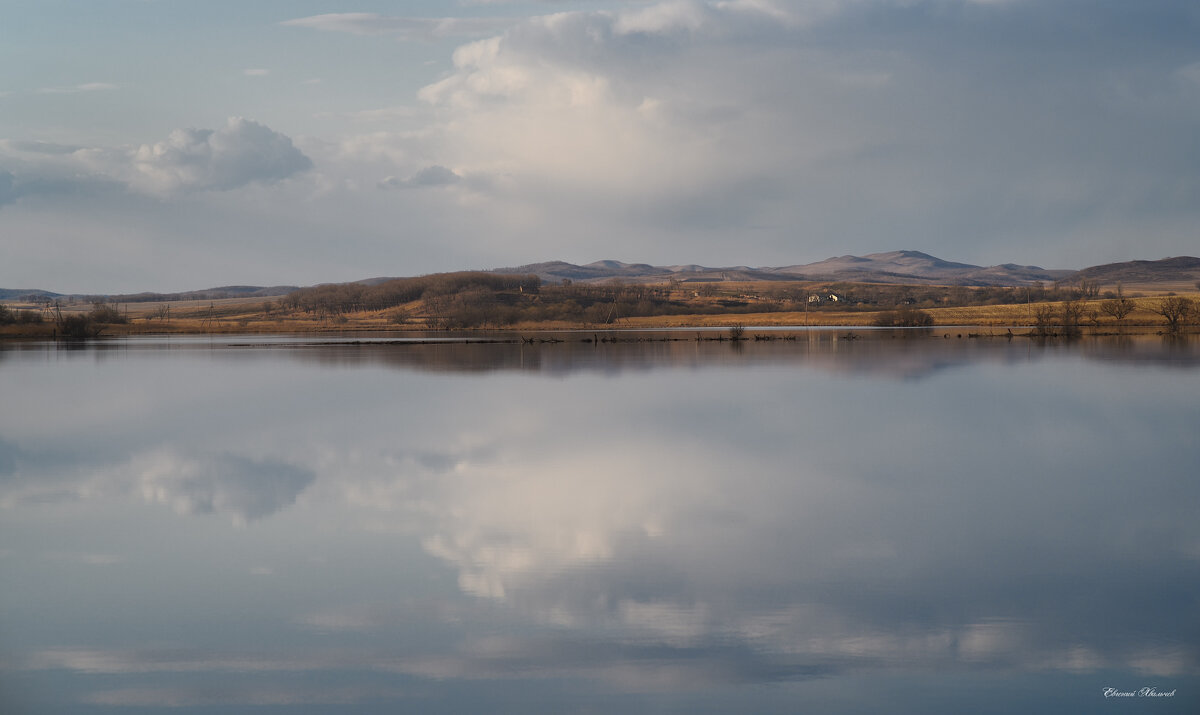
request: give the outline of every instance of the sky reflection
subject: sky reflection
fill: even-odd
[[[109,705],[196,708],[242,705],[436,703],[449,712],[500,702],[505,708],[556,711],[566,702],[711,710],[737,703],[780,712],[818,695],[829,712],[876,710],[852,691],[863,680],[955,681],[946,700],[928,697],[899,704],[913,712],[971,709],[981,697],[1012,706],[1011,683],[1040,683],[1032,711],[1099,708],[1101,683],[1180,689],[1176,699],[1153,702],[1160,712],[1186,712],[1197,700],[1200,546],[1196,388],[1191,358],[1109,359],[1107,347],[1013,349],[1006,341],[966,348],[954,338],[924,344],[885,340],[787,356],[773,344],[771,353],[696,350],[678,365],[650,347],[650,369],[636,369],[633,346],[613,373],[593,353],[575,369],[477,371],[396,369],[387,352],[348,347],[307,350],[130,351],[96,360],[9,353],[0,380],[21,409],[0,410],[0,499],[5,595],[0,601],[2,681],[27,692],[30,712]],[[837,366],[839,360],[863,364],[896,360],[902,369]],[[912,380],[913,352],[925,368]]]

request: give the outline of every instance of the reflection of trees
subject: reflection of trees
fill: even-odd
[[[577,334],[563,334],[561,343],[400,343],[309,346],[290,351],[289,357],[334,366],[381,366],[429,372],[468,372],[513,371],[558,375],[580,372],[613,373],[662,369],[776,365],[902,379],[925,377],[947,369],[980,362],[1011,363],[1040,359],[1051,351],[1068,350],[1082,354],[1084,358],[1138,364],[1162,364],[1178,368],[1200,368],[1200,353],[1190,341],[1166,351],[1157,336],[1097,336],[1068,344],[1037,342],[1034,352],[1024,340],[1002,340],[1004,333],[942,340],[942,334],[921,330],[855,332],[856,340],[845,340],[836,332],[815,331],[794,340],[717,341],[687,339],[677,334],[666,337],[627,333],[615,340],[596,343]]]

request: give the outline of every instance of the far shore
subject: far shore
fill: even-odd
[[[443,333],[487,335],[563,331],[694,330],[712,333],[740,329],[745,339],[753,339],[755,329],[769,329],[774,335],[789,328],[875,329],[878,312],[847,312],[814,314],[776,313],[631,317],[604,324],[576,323],[560,321],[523,322],[505,326],[446,330],[435,330],[421,323],[396,324],[378,316],[342,316],[342,320],[301,316],[285,318],[253,316],[218,319],[179,318],[166,321],[139,319],[131,312],[128,322],[100,325],[98,338],[131,336],[178,335],[328,335],[374,333]],[[1036,328],[1032,320],[1005,320],[967,308],[928,309],[933,318],[932,325],[904,328],[912,330],[937,331],[951,328],[970,333],[971,337],[1061,337],[1066,334],[1060,326],[1052,325],[1035,335]],[[1161,320],[1126,321],[1119,325],[1112,321],[1084,322],[1070,333],[1078,335],[1145,335],[1165,332],[1165,327]],[[53,339],[59,337],[54,321],[39,323],[0,326],[0,339]],[[1186,325],[1181,332],[1191,335],[1200,332],[1200,325]]]
[[[240,299],[113,304],[105,306],[109,319],[91,324],[92,337],[147,335],[295,334],[331,334],[385,332],[429,332],[439,327],[430,314],[430,306],[420,301],[385,310],[326,313],[311,310],[285,309],[280,300]],[[1169,329],[1158,309],[1166,294],[1130,297],[1131,310],[1120,321],[1105,312],[1104,298],[1074,301],[1077,312],[1074,325],[1067,326],[1059,319],[1064,303],[1053,301],[1012,304],[923,307],[918,311],[932,329],[959,327],[977,334],[1036,334],[1041,337],[1069,334],[1151,334]],[[818,327],[841,328],[879,327],[886,313],[894,310],[826,306],[808,311],[783,310],[710,312],[702,314],[627,316],[613,315],[600,322],[549,320],[486,324],[455,331],[481,334],[568,330],[670,329],[724,330],[739,325],[750,339],[756,328]],[[93,306],[85,303],[53,307],[5,302],[9,314],[25,316],[22,321],[0,326],[0,338],[51,339],[65,335],[58,328],[65,317],[87,315]],[[1194,333],[1200,331],[1195,310],[1177,332]],[[1177,294],[1200,305],[1200,291]]]

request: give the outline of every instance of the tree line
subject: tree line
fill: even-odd
[[[330,316],[351,312],[384,310],[420,300],[427,300],[475,291],[515,291],[522,293],[537,294],[542,281],[537,275],[512,275],[483,272],[458,272],[392,279],[373,285],[361,283],[329,284],[299,289],[280,298],[279,303],[284,309],[297,310]]]

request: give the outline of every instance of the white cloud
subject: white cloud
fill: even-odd
[[[798,50],[772,38],[782,27],[771,12],[752,6],[686,2],[660,4],[624,12],[571,12],[531,19],[501,36],[475,41],[455,50],[453,73],[419,91],[436,119],[425,147],[435,160],[466,174],[507,177],[491,186],[498,223],[526,233],[531,221],[554,232],[563,222],[636,226],[627,236],[657,225],[718,221],[730,226],[742,226],[789,174],[813,172],[812,161],[862,146],[851,122],[804,126],[808,117],[820,122],[831,93],[863,91],[836,80],[824,67],[800,63]],[[747,43],[763,39],[772,51],[747,52]],[[640,240],[605,250],[622,252],[646,243]],[[779,62],[798,64],[786,74],[778,71]],[[702,232],[690,240],[707,240]]]
[[[272,184],[312,169],[312,161],[294,145],[290,138],[255,121],[233,117],[220,129],[179,129],[172,132],[165,141],[133,147],[88,147],[33,141],[0,141],[0,165],[10,167],[0,172],[0,206],[23,196],[37,196],[91,194],[122,189],[136,193],[164,197],[198,191],[225,191],[253,184]]]
[[[320,169],[261,200],[233,192],[205,197],[226,210],[165,225],[179,238],[215,233],[202,222],[234,227],[252,201],[255,219],[316,251],[337,224],[352,220],[362,251],[340,251],[339,276],[347,278],[380,260],[368,251],[422,271],[560,258],[582,261],[608,256],[665,263],[795,263],[843,253],[914,248],[973,263],[1013,261],[1058,266],[1191,252],[1197,216],[1196,163],[1187,152],[1200,84],[1185,11],[1168,3],[1139,4],[1135,23],[1111,4],[1096,8],[1083,33],[1070,3],[912,0],[668,0],[659,2],[545,3],[533,8],[553,14],[522,18],[519,7],[503,8],[510,18],[416,18],[366,13],[334,13],[287,20],[283,37],[302,47],[316,31],[348,33],[342,38],[380,53],[370,67],[331,66],[293,75],[292,90],[307,77],[325,76],[323,88],[296,93],[275,82],[259,82],[260,96],[226,98],[255,104],[218,109],[273,118],[296,108],[295,148]],[[121,190],[160,197],[268,184],[299,173],[305,159],[274,169],[260,155],[256,169],[228,170],[212,135],[135,135],[134,148],[150,136],[144,160],[128,147],[97,146],[113,127],[97,121],[94,126],[33,129],[20,137],[93,147],[57,154],[0,146],[0,171],[10,174],[0,195],[7,220],[18,214],[7,206],[27,197]],[[379,192],[377,185],[404,186],[431,165],[447,167],[463,180],[440,191]],[[442,74],[425,66],[446,44],[399,48],[393,40],[467,38]],[[48,101],[22,88],[3,105]],[[54,92],[99,91],[107,82],[48,88]],[[399,222],[409,228],[404,242],[383,243]],[[47,213],[27,225],[61,225],[60,214]],[[105,106],[104,121],[139,104]],[[94,230],[119,236],[126,220]],[[288,268],[314,254],[297,251]],[[135,284],[146,271],[140,268],[124,279]],[[249,162],[256,148],[236,150]]]
[[[290,138],[252,120],[233,117],[220,129],[178,129],[171,133],[167,140],[150,145],[143,145],[133,152],[131,184],[149,193],[162,194],[196,190],[230,190],[254,183],[274,183],[312,168],[312,161],[295,147]]]
[[[244,75],[250,77],[259,77],[268,76],[272,73],[270,69],[262,68],[250,68],[242,70]]]

